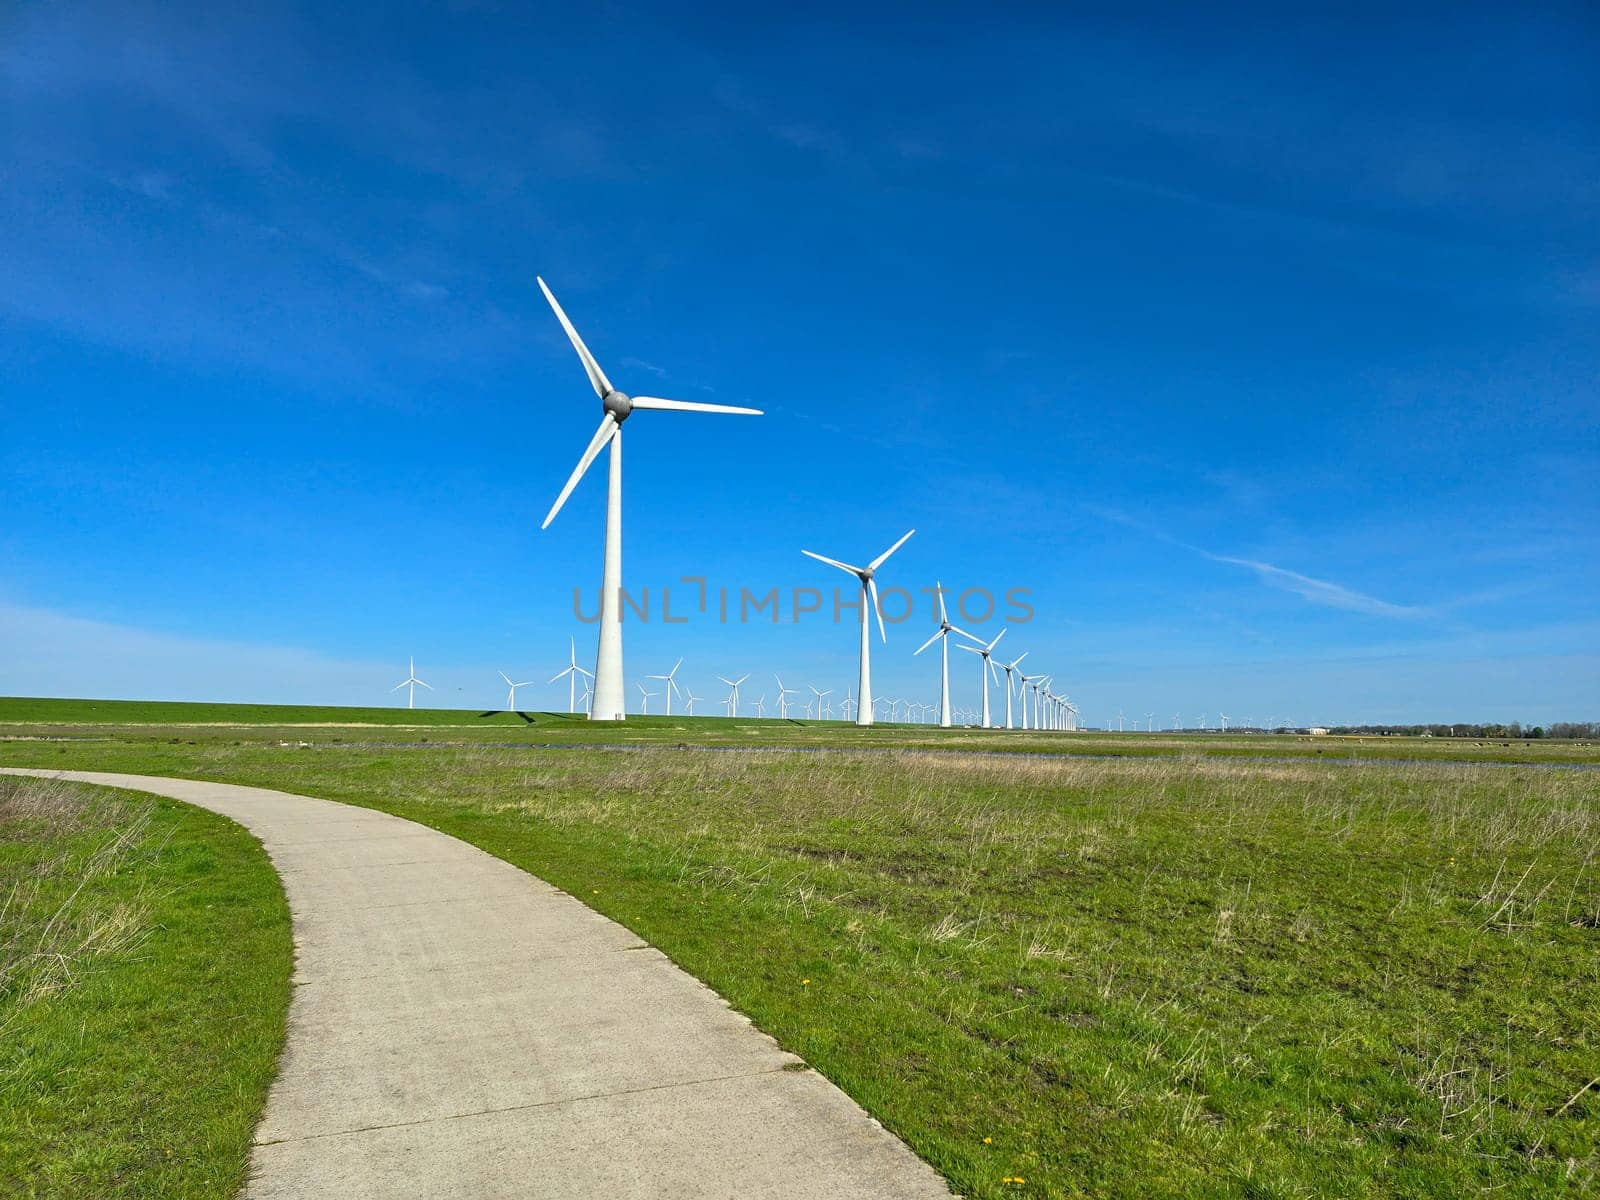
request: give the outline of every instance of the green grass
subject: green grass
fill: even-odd
[[[279,883],[258,842],[223,817],[171,801],[105,789],[0,776],[0,1195],[39,1197],[228,1197],[235,1193],[246,1171],[252,1129],[261,1111],[282,1041],[292,955],[288,916]]]
[[[267,785],[378,807],[460,836],[565,888],[652,941],[855,1097],[970,1196],[1263,1197],[1539,1197],[1594,1194],[1600,1180],[1600,1036],[1600,778],[1591,772],[1186,758],[1109,760],[917,754],[726,754],[657,748],[583,753],[471,746],[280,748],[271,729],[189,739],[0,745],[4,762],[125,769]]]
[[[506,743],[529,745],[674,745],[902,748],[1121,756],[1294,757],[1364,760],[1470,761],[1565,765],[1600,764],[1600,743],[1550,740],[1421,738],[1366,736],[1330,737],[1249,734],[1079,733],[959,729],[883,723],[863,730],[844,722],[712,717],[633,716],[623,723],[594,723],[568,713],[181,703],[0,697],[0,739],[41,738],[144,740],[228,740],[239,736],[270,737],[280,741],[347,744],[363,742]]]

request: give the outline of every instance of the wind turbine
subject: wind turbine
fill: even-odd
[[[856,706],[856,703],[851,692],[847,690],[847,696],[841,707],[843,711],[844,718],[847,722],[851,719],[852,711]]]
[[[764,694],[755,702],[756,716],[759,718],[764,718],[765,695]]]
[[[739,698],[739,688],[742,683],[749,678],[749,672],[735,680],[731,680],[725,677],[717,676],[719,680],[730,687],[730,693],[728,698],[725,702],[729,709],[728,715],[736,718]]]
[[[787,695],[800,695],[799,689],[787,689],[782,683],[781,678],[774,674],[778,687],[778,695],[779,715],[781,719],[788,720],[788,706]]]
[[[592,680],[593,675],[577,665],[575,657],[575,640],[569,636],[569,666],[552,677],[548,682],[553,683],[564,677],[569,677],[569,713],[577,712],[576,686],[580,676]]]
[[[1226,715],[1219,712],[1220,727],[1222,732],[1226,732],[1228,719]]]
[[[1147,732],[1153,732],[1153,725],[1154,713],[1147,713]]]
[[[993,728],[990,716],[989,689],[990,675],[996,672],[996,667],[991,658],[992,652],[1006,632],[1004,628],[992,641],[986,643],[980,642],[975,646],[958,645],[958,649],[981,655],[980,672],[982,679],[982,708],[981,727],[985,729]]]
[[[595,458],[609,445],[610,453],[603,563],[600,624],[595,675],[595,702],[589,719],[625,720],[625,706],[621,622],[621,561],[622,423],[636,410],[669,410],[731,414],[761,415],[757,409],[627,395],[613,387],[548,287],[541,278],[537,282],[581,360],[590,383],[602,403],[603,415],[597,430],[540,527],[547,529]]]
[[[824,698],[831,694],[831,689],[827,690],[819,690],[813,685],[808,685],[810,691],[812,691],[816,698],[817,714],[817,719],[825,719],[826,713],[824,706]]]
[[[1024,652],[1011,662],[998,664],[1005,671],[1006,679],[1006,714],[1005,729],[1010,730],[1014,729],[1012,698],[1012,690],[1013,674],[1020,676],[1019,665],[1027,656],[1029,652]]]
[[[869,607],[877,619],[881,639],[886,643],[886,634],[881,612],[878,606],[878,595],[874,575],[885,561],[913,535],[914,529],[905,534],[887,550],[863,568],[854,566],[804,549],[803,554],[855,576],[861,581],[859,702],[856,724],[860,726],[871,725],[873,710],[870,670]]]
[[[648,715],[648,700],[660,694],[648,692],[643,683],[636,684],[642,695],[641,715]]]
[[[675,674],[682,665],[683,660],[681,656],[672,670],[665,674],[647,675],[646,679],[660,680],[665,682],[665,698],[666,710],[665,715],[669,717],[672,715],[671,710],[672,697],[674,693],[679,691],[678,686],[675,681]]]
[[[430,686],[415,675],[414,656],[409,661],[407,678],[391,688],[391,692],[397,691],[402,687],[408,687],[408,709],[414,709],[414,690],[416,685],[420,685],[429,690],[433,690]]]
[[[506,711],[511,712],[516,712],[516,689],[522,686],[531,686],[531,681],[514,682],[503,672],[498,672],[503,681],[508,685],[509,690]]]
[[[982,640],[948,622],[942,582],[936,580],[936,594],[938,602],[939,627],[930,638],[915,651],[913,655],[919,655],[937,640],[941,641],[941,686],[939,708],[940,717],[939,722],[940,727],[949,728],[952,723],[951,716],[949,679],[948,636],[953,632],[982,645]]]
[[[1018,692],[1022,701],[1021,710],[1022,723],[1021,728],[1025,730],[1036,729],[1036,725],[1030,721],[1030,715],[1028,693],[1044,675],[1028,675],[1019,671],[1018,675],[1019,685]]]
[[[683,695],[686,715],[693,716],[693,708],[694,704],[698,698],[692,693],[692,689],[684,688]]]

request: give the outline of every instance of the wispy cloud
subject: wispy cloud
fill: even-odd
[[[1424,606],[1398,604],[1375,597],[1334,582],[1307,575],[1263,561],[1219,554],[1180,540],[1163,529],[1115,508],[1090,504],[1084,506],[1086,511],[1101,519],[1131,528],[1169,544],[1181,547],[1210,561],[1244,568],[1253,572],[1266,585],[1294,594],[1313,604],[1375,616],[1404,619],[1414,619],[1436,615],[1444,609],[1458,606],[1470,600],[1459,600],[1446,605]]]
[[[1216,554],[1194,548],[1211,561],[1238,566],[1251,570],[1266,584],[1293,593],[1314,604],[1377,616],[1404,618],[1417,618],[1433,614],[1433,610],[1426,607],[1395,604],[1354,590],[1333,582],[1316,578],[1260,561]]]

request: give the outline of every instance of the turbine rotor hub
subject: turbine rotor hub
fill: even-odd
[[[620,424],[631,414],[633,407],[631,398],[620,390],[612,389],[602,400],[604,411],[611,413],[615,420]]]

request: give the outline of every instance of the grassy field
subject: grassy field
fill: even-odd
[[[970,1196],[1533,1197],[1595,1194],[1600,1177],[1600,776],[1588,771],[1183,758],[1103,759],[914,752],[726,754],[665,746],[583,752],[479,746],[280,745],[271,727],[108,736],[92,743],[0,743],[0,762],[144,771],[275,786],[381,808],[453,833],[556,883],[649,939],[863,1103]]]
[[[228,1197],[244,1177],[251,1134],[275,1071],[288,1001],[291,952],[288,916],[277,879],[258,843],[231,821],[178,803],[132,793],[0,776],[0,1193],[10,1197]]]
[[[226,740],[236,736],[269,737],[285,742],[558,745],[697,745],[731,747],[914,749],[1129,756],[1296,757],[1363,760],[1500,762],[1557,765],[1600,764],[1600,743],[1547,740],[1337,737],[1256,734],[1078,733],[959,729],[884,723],[864,730],[843,722],[711,717],[631,717],[623,724],[595,723],[568,713],[386,708],[355,708],[16,698],[0,697],[0,738],[113,738],[119,740]]]

